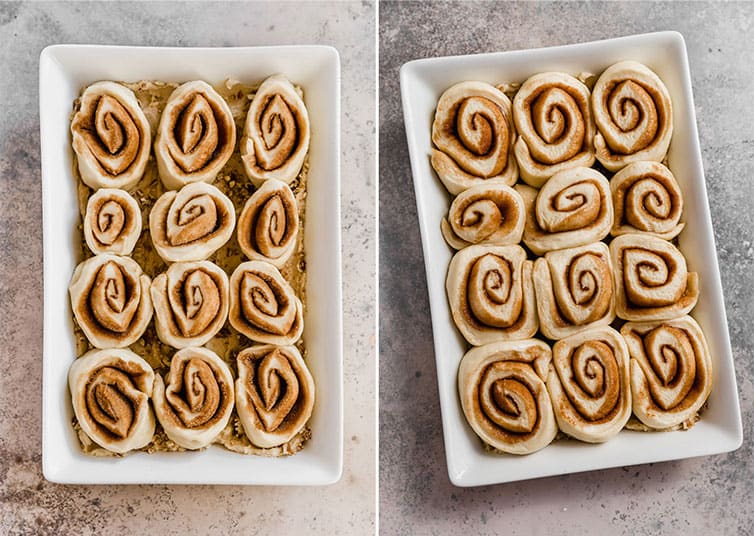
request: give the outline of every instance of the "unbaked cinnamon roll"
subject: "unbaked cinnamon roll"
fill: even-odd
[[[447,219],[443,219],[441,223],[442,234],[449,245],[455,249],[461,249],[472,244],[486,244],[501,245],[516,244],[520,242],[525,222],[525,208],[521,196],[511,187],[501,184],[481,184],[463,191],[452,202]]]
[[[432,140],[437,149],[432,150],[430,162],[450,194],[456,195],[467,188],[481,184],[498,184],[513,185],[518,177],[518,168],[512,152],[516,137],[511,114],[510,100],[501,90],[485,82],[469,81],[456,84],[445,91],[439,99],[432,128]]]
[[[155,325],[158,337],[164,343],[179,349],[194,346],[200,346],[212,339],[222,327],[227,317],[229,306],[229,289],[228,278],[224,271],[216,265],[208,261],[177,263],[170,265],[167,271],[157,276],[153,281],[151,287],[151,295],[154,306]]]
[[[292,83],[281,74],[268,77],[254,95],[245,123],[244,134],[240,144],[240,151],[246,173],[255,186],[260,186],[265,180],[274,179],[289,183],[297,177],[305,161],[310,139],[310,124],[307,108]]]
[[[612,65],[601,74],[592,91],[592,105],[597,131],[594,142],[597,159],[610,171],[617,171],[629,163],[639,161],[663,161],[671,140],[673,128],[671,99],[667,89],[661,79],[652,71],[642,64],[634,61],[624,61]]]
[[[244,254],[251,260],[263,260],[281,268],[296,249],[299,226],[298,207],[293,193],[286,183],[270,178],[247,200],[238,221],[238,242]]]
[[[126,349],[109,349],[105,350],[93,350],[75,360],[69,370],[68,379],[74,413],[83,432],[98,445],[114,453],[123,453],[146,446],[152,439],[155,428],[155,420],[149,402],[153,390],[154,374],[148,363],[136,354]]]
[[[613,224],[613,208],[608,181],[600,172],[589,168],[574,168],[557,173],[539,190],[520,184],[516,186],[516,190],[521,196],[526,207],[527,215],[522,241],[537,255],[541,255],[546,251],[589,244],[598,241],[607,236]]]
[[[210,444],[225,427],[229,421],[234,405],[233,378],[229,367],[216,353],[204,348],[185,348],[175,353],[171,360],[170,369],[165,381],[159,374],[155,376],[153,402],[156,416],[169,438],[178,445],[187,449],[199,449]]]
[[[610,234],[617,235],[629,233],[646,232],[667,240],[673,239],[682,231],[684,224],[680,223],[683,207],[683,196],[674,175],[668,168],[658,162],[635,162],[628,165],[613,176],[610,182],[615,212],[614,224]]]
[[[88,200],[83,222],[83,229],[86,243],[93,254],[108,253],[119,255],[129,255],[133,250],[141,233],[142,227],[141,211],[135,199],[123,190],[117,189],[102,188],[94,193]]]
[[[178,191],[167,191],[156,201],[150,213],[149,224],[152,241],[159,255],[167,262],[198,261],[206,259],[229,240],[235,227],[235,210],[230,199],[214,186],[204,183],[193,183],[185,186]]]
[[[187,184],[201,181],[211,183],[230,157],[235,147],[236,135],[235,124],[230,108],[223,98],[208,84],[202,81],[191,81],[183,84],[173,91],[161,115],[155,142],[155,155],[161,180],[167,189],[178,189]]]
[[[608,247],[600,241],[589,245],[549,252],[535,261],[533,275],[541,332],[550,339],[561,339],[586,328],[601,325],[608,325],[615,318],[615,296],[611,262]]]
[[[80,107],[76,112],[71,122],[72,144],[77,157],[78,168],[82,181],[92,189],[111,188],[133,189],[144,174],[150,151],[151,133],[149,124],[133,92],[127,88],[114,82],[102,81],[87,87],[80,99]]]
[[[249,347],[237,355],[238,375],[236,382],[236,405],[239,417],[245,432],[252,444],[262,448],[276,447],[289,441],[304,428],[311,415],[315,398],[315,387],[313,379],[299,351],[293,346],[262,345]]]
[[[230,277],[230,302],[229,321],[236,330],[255,342],[279,345],[291,345],[299,339],[303,330],[303,306],[290,285],[273,265],[263,261],[249,261],[239,265]]]
[[[693,419],[710,394],[713,377],[713,364],[704,334],[698,324],[689,315],[672,320],[641,323],[627,322],[621,329],[631,355],[631,383],[634,413],[641,422],[654,429],[664,429],[673,427]]]
[[[458,389],[464,415],[475,433],[487,444],[503,452],[522,455],[532,453],[550,444],[557,434],[557,426],[544,380],[552,357],[550,347],[542,341],[530,339],[511,342],[498,342],[471,349],[462,359],[458,373]]]
[[[537,331],[538,323],[532,279],[532,262],[526,259],[526,252],[519,245],[503,246],[489,246],[473,245],[458,251],[451,261],[446,282],[446,288],[453,319],[459,330],[469,343],[476,346],[500,340],[512,340],[530,338]]]
[[[610,244],[610,253],[614,268],[614,274],[616,285],[616,314],[622,319],[635,321],[658,320],[665,320],[685,315],[696,305],[699,293],[699,281],[697,272],[688,272],[685,256],[669,242],[653,236],[644,234],[627,234],[616,237]]]
[[[629,352],[623,339],[618,332],[607,326],[600,326],[586,329],[555,343],[553,350],[553,359],[547,379],[547,387],[551,397],[555,414],[560,430],[577,439],[592,443],[604,442],[618,434],[631,416],[632,403],[629,376]]]
[[[565,73],[550,72],[533,75],[522,84],[513,100],[513,116],[519,136],[515,146],[515,152],[522,179],[531,186],[540,187],[555,173],[576,167],[590,167],[595,161],[593,142],[595,129],[589,104],[589,89],[577,79]]]
[[[125,348],[139,339],[142,335],[152,317],[152,304],[149,291],[151,280],[142,270],[138,263],[130,258],[106,254],[101,254],[86,260],[76,267],[69,287],[72,309],[78,324],[92,345],[98,348]]]

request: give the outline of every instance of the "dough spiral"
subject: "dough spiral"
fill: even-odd
[[[142,218],[139,206],[135,199],[123,190],[118,189],[102,188],[89,197],[83,221],[83,228],[85,240],[89,248],[94,254],[109,253],[120,255],[129,255],[133,250],[140,236],[142,228]]]

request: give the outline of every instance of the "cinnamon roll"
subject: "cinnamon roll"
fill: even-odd
[[[658,162],[635,162],[628,165],[613,176],[610,182],[615,212],[615,219],[611,234],[616,235],[639,232],[646,232],[667,240],[673,239],[682,231],[684,224],[680,223],[683,207],[683,196],[674,175],[668,168]]]
[[[510,100],[501,90],[485,82],[467,81],[455,85],[446,90],[439,99],[432,127],[432,140],[437,149],[432,150],[430,162],[450,194],[456,195],[467,188],[481,184],[497,184],[512,185],[517,181],[518,169],[512,151],[516,138],[511,113]]]
[[[556,437],[557,427],[552,406],[544,381],[552,357],[550,347],[542,341],[530,339],[512,342],[498,342],[474,348],[467,352],[460,364],[458,374],[458,388],[464,415],[475,433],[487,444],[503,452],[522,455],[532,453],[547,446]]]
[[[291,345],[299,339],[303,330],[303,306],[290,285],[273,265],[263,261],[249,261],[239,265],[230,277],[230,303],[229,322],[239,332],[255,342],[279,345]]]
[[[607,326],[600,326],[587,329],[556,342],[553,348],[553,359],[547,378],[547,384],[559,428],[565,433],[579,440],[592,443],[604,442],[618,434],[630,418],[632,406],[629,376],[629,352],[623,339],[618,332]]]
[[[298,207],[293,193],[286,183],[270,178],[248,199],[238,220],[238,242],[244,254],[251,260],[264,260],[279,268],[284,265],[296,248],[299,226]]]
[[[654,236],[643,234],[626,234],[617,237],[610,243],[610,253],[614,268],[614,274],[616,285],[616,314],[622,319],[635,321],[658,320],[665,320],[685,315],[696,305],[699,293],[698,273],[687,271],[686,259],[680,251],[670,243]]]
[[[627,343],[631,358],[631,386],[633,398],[633,412],[640,421],[653,429],[667,429],[693,419],[710,394],[713,377],[713,364],[705,337],[699,325],[689,315],[671,320],[641,323],[628,322],[620,330]]]
[[[541,332],[550,339],[561,339],[589,327],[610,324],[615,316],[615,298],[611,262],[608,248],[602,241],[590,245],[549,252],[535,261],[533,276]]]
[[[159,374],[155,376],[153,401],[155,413],[167,436],[178,445],[187,449],[199,449],[211,443],[226,426],[230,418],[234,405],[233,378],[229,367],[216,353],[204,348],[185,348],[175,353],[171,360],[170,369],[165,381]]]
[[[589,89],[577,79],[565,73],[550,72],[533,75],[522,84],[513,101],[513,116],[519,136],[515,146],[515,153],[522,179],[533,187],[540,187],[554,174],[567,169],[592,166],[595,159],[593,144],[595,128],[589,104]]]
[[[153,280],[150,291],[154,306],[155,324],[158,337],[163,343],[179,349],[194,346],[201,346],[214,337],[223,326],[227,317],[229,306],[229,289],[228,278],[224,271],[216,265],[208,261],[177,263],[170,265],[167,271],[159,275]]]
[[[136,354],[126,349],[109,349],[105,350],[93,350],[75,360],[69,370],[68,379],[74,413],[83,432],[98,445],[114,453],[123,453],[146,446],[152,439],[155,428],[155,420],[149,402],[153,390],[154,374],[148,363]]]
[[[501,184],[481,184],[463,191],[452,202],[447,219],[442,219],[441,228],[444,238],[453,249],[461,249],[472,244],[488,244],[501,245],[516,244],[520,242],[525,222],[525,208],[520,195],[511,187]]]
[[[594,143],[597,158],[604,167],[611,171],[617,171],[629,163],[639,161],[663,161],[669,146],[673,130],[672,105],[669,93],[661,79],[647,67],[635,61],[624,61],[612,65],[601,74],[592,91],[592,107],[598,132],[595,137]]]
[[[204,183],[193,183],[185,186],[178,191],[168,191],[158,198],[150,212],[149,221],[150,232],[153,244],[159,255],[167,262],[196,261],[205,260],[228,241],[232,235],[235,225],[235,210],[230,199],[214,186]]]
[[[276,447],[289,441],[304,428],[311,415],[315,397],[315,387],[313,379],[299,351],[293,346],[262,345],[249,347],[237,355],[238,375],[236,382],[236,405],[239,417],[245,432],[252,444],[262,448]]]
[[[254,95],[245,123],[244,134],[240,144],[240,151],[246,173],[254,185],[258,187],[267,179],[276,179],[289,184],[297,177],[304,163],[310,142],[310,123],[307,109],[301,97],[289,80],[279,74],[270,77],[265,80]]]
[[[76,154],[78,167],[82,181],[94,190],[101,188],[120,188],[129,190],[134,188],[143,175],[149,157],[151,141],[151,133],[149,124],[133,92],[124,86],[113,82],[103,81],[88,86],[80,98],[80,107],[73,116],[71,127],[73,149]]]
[[[89,248],[94,254],[109,253],[120,255],[129,255],[133,250],[140,236],[142,228],[142,222],[141,211],[135,199],[123,190],[117,189],[102,188],[89,197],[83,221],[83,228],[85,240]]]
[[[176,88],[170,96],[160,118],[154,149],[160,178],[166,189],[178,189],[187,184],[201,181],[211,183],[229,159],[235,148],[236,137],[235,124],[230,108],[223,98],[208,84],[202,81],[189,81]]]
[[[495,341],[523,339],[533,336],[538,327],[538,323],[532,279],[532,262],[526,259],[526,252],[519,245],[503,246],[490,246],[472,245],[457,252],[451,261],[446,282],[446,288],[453,319],[460,332],[470,344],[477,346]]]
[[[149,292],[151,280],[142,270],[138,263],[130,258],[106,254],[101,254],[86,260],[76,267],[69,288],[72,308],[76,321],[92,345],[98,348],[125,348],[139,339],[142,335],[152,317],[152,304]]]
[[[574,168],[557,173],[539,190],[520,184],[516,186],[516,190],[521,196],[524,202],[527,214],[522,241],[537,255],[541,255],[546,251],[584,245],[598,241],[607,236],[613,224],[613,208],[608,181],[600,172],[589,168]]]

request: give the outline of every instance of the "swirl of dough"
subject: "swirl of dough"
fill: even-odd
[[[616,312],[618,317],[631,321],[665,320],[688,314],[696,304],[699,293],[699,281],[697,272],[688,272],[685,257],[673,244],[648,234],[626,234],[616,237],[610,244],[610,253],[613,264],[616,287]]]
[[[150,291],[154,307],[155,322],[157,334],[162,342],[178,349],[203,345],[215,336],[222,327],[227,317],[229,306],[229,287],[228,278],[224,271],[208,260],[198,262],[177,263],[170,265],[167,271],[159,275],[153,280]]]
[[[252,444],[264,448],[276,447],[289,441],[304,428],[311,415],[315,398],[315,387],[313,379],[299,351],[293,346],[258,345],[245,349],[237,355],[238,377],[236,381],[236,405],[239,417],[245,432]]]
[[[185,186],[178,191],[166,191],[155,203],[149,215],[149,225],[152,242],[159,255],[167,262],[198,261],[206,259],[229,240],[235,227],[235,210],[230,199],[214,186],[204,183],[193,183]]]
[[[537,255],[541,255],[547,251],[584,245],[598,241],[608,235],[613,223],[613,207],[610,194],[610,186],[606,178],[598,171],[588,168],[574,168],[557,173],[539,190],[520,184],[516,186],[516,190],[521,196],[525,204],[527,215],[522,241]]]
[[[279,345],[291,345],[299,339],[303,330],[303,306],[290,285],[283,277],[275,266],[263,261],[249,261],[239,265],[232,274],[230,280],[230,303],[229,322],[239,332],[255,342]]]
[[[106,254],[102,254],[87,259],[76,267],[69,288],[72,309],[78,324],[92,345],[98,348],[125,348],[140,338],[152,317],[152,304],[149,292],[151,280],[142,270],[138,263],[130,258]]]
[[[141,233],[142,225],[141,211],[136,200],[125,191],[118,189],[102,188],[95,192],[88,200],[83,222],[83,229],[86,243],[93,254],[108,253],[119,255],[128,255],[132,252]]]
[[[534,335],[538,328],[538,324],[532,279],[532,262],[526,259],[526,252],[519,245],[503,246],[492,246],[472,245],[456,253],[451,261],[446,282],[446,289],[454,321],[459,330],[469,343],[476,346],[499,340],[525,339]]]
[[[96,190],[100,188],[120,188],[130,190],[134,188],[143,175],[149,157],[151,141],[151,132],[149,124],[133,92],[127,88],[114,82],[102,81],[87,87],[80,99],[80,106],[71,121],[72,145],[77,157],[78,168],[82,181],[88,186]]]
[[[525,340],[493,343],[471,349],[464,356],[458,369],[458,389],[464,415],[475,433],[487,444],[501,451],[513,454],[528,454],[541,449],[551,443],[557,432],[557,426],[544,380],[552,357],[550,347],[542,341],[531,339]]]
[[[266,261],[278,267],[282,267],[296,249],[299,227],[298,206],[292,191],[286,183],[273,179],[268,179],[247,201],[238,220],[238,242],[243,252],[249,259]]]
[[[216,353],[204,348],[184,348],[174,354],[171,360],[170,369],[165,381],[159,374],[155,376],[153,402],[156,416],[169,438],[179,446],[188,449],[199,449],[211,443],[226,426],[230,418],[234,405],[233,378],[229,367]]]
[[[600,326],[586,329],[555,343],[553,350],[553,359],[547,379],[547,386],[560,430],[577,439],[592,443],[604,442],[618,434],[630,418],[632,405],[629,375],[629,352],[623,339],[619,333],[608,326]]]
[[[581,81],[565,73],[549,72],[532,76],[523,83],[513,100],[513,116],[519,136],[514,148],[522,179],[531,186],[539,188],[555,173],[576,167],[590,167],[594,162],[593,140],[595,129],[589,104],[589,90]]]
[[[693,418],[707,399],[711,391],[713,375],[713,364],[705,337],[699,325],[689,315],[675,319],[655,322],[627,323],[620,330],[625,339],[631,356],[631,384],[634,413],[641,422],[654,429],[665,429],[680,425]]]
[[[657,162],[635,162],[626,166],[612,177],[610,183],[615,211],[615,220],[611,233],[615,236],[628,233],[647,232],[666,240],[674,239],[682,230],[685,224],[680,223],[683,207],[683,197],[675,177],[667,167]]]
[[[244,129],[244,134],[240,144],[240,151],[246,174],[257,188],[266,180],[275,179],[289,184],[297,177],[305,161],[310,141],[310,123],[307,108],[292,83],[281,74],[271,76],[264,81],[255,94],[248,112]]]
[[[235,124],[230,108],[223,98],[208,84],[202,81],[191,81],[183,84],[174,90],[170,96],[160,118],[154,149],[160,178],[167,189],[178,189],[187,184],[198,182],[212,183],[218,173],[228,161],[235,147],[236,137]]]
[[[562,339],[587,327],[610,324],[615,316],[614,284],[608,247],[603,243],[597,242],[589,245],[549,252],[535,261],[533,276],[541,331],[547,337],[553,339]]]
[[[455,195],[472,186],[483,184],[488,185],[494,184],[513,185],[518,177],[518,168],[512,154],[515,137],[510,100],[501,90],[485,82],[467,81],[452,86],[443,93],[438,102],[432,127],[432,141],[437,148],[431,151],[431,164],[450,193]]]
[[[69,370],[68,379],[74,413],[83,432],[93,441],[102,447],[114,453],[123,453],[146,446],[152,439],[155,428],[155,420],[149,402],[153,390],[154,374],[148,363],[136,354],[126,349],[91,350],[74,361]]]
[[[480,184],[463,191],[452,202],[447,219],[442,219],[441,228],[444,237],[450,246],[458,250],[473,244],[487,244],[500,245],[517,244],[521,240],[525,219],[525,208],[521,196],[511,187],[501,184]]]
[[[639,161],[662,161],[667,153],[673,132],[672,103],[668,91],[661,79],[647,67],[635,61],[624,61],[612,65],[601,74],[592,91],[592,107],[598,132],[594,141],[596,157],[608,171],[617,171],[629,163]]]

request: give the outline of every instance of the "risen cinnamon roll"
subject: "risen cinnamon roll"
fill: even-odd
[[[262,186],[248,199],[238,220],[238,242],[244,254],[251,260],[264,260],[280,268],[296,249],[299,226],[298,207],[293,193],[288,185],[275,179],[271,179],[264,182]]]
[[[88,200],[83,222],[83,229],[86,242],[89,248],[94,254],[109,253],[120,255],[128,255],[132,252],[141,233],[142,225],[141,211],[135,199],[123,190],[117,189],[102,188],[94,193]]]
[[[299,339],[303,330],[303,306],[290,285],[273,265],[263,261],[249,261],[239,265],[230,277],[230,302],[229,321],[236,330],[255,342],[279,345],[291,345]]]
[[[105,81],[93,84],[86,89],[80,98],[80,107],[72,119],[71,128],[73,148],[76,154],[79,171],[82,181],[92,189],[113,188],[133,189],[144,174],[150,151],[151,133],[149,124],[133,92],[120,84]]]
[[[275,179],[288,183],[294,180],[304,164],[310,141],[310,123],[307,109],[302,99],[292,84],[281,74],[269,77],[264,81],[255,94],[249,109],[240,146],[241,155],[247,175],[255,186],[259,186],[264,180]]]
[[[541,449],[551,443],[558,431],[551,402],[544,383],[551,358],[551,351],[548,345],[536,339],[511,342],[498,342],[471,349],[462,359],[458,373],[458,387],[463,411],[467,420],[474,431],[485,443],[501,451],[514,454],[528,454]]]
[[[215,187],[205,183],[196,183],[186,185],[178,191],[167,191],[156,201],[150,213],[149,224],[152,241],[159,254],[166,262],[197,261],[206,259],[227,242],[232,235],[235,224],[235,211],[231,200]]]
[[[432,128],[432,140],[437,149],[432,149],[431,164],[450,193],[455,195],[472,186],[482,184],[497,184],[512,185],[518,177],[518,168],[511,152],[516,139],[511,114],[511,104],[507,96],[497,88],[485,82],[467,81],[455,85],[445,91],[439,99]]]
[[[671,99],[663,82],[656,74],[645,66],[635,61],[624,61],[613,65],[602,73],[594,86],[592,94],[592,107],[598,132],[594,141],[597,159],[610,171],[617,171],[629,163],[644,160],[663,161],[671,140],[673,128]]]
[[[689,315],[672,320],[641,323],[627,322],[621,329],[631,355],[631,382],[634,414],[647,426],[657,429],[666,429],[683,423],[693,418],[709,396],[713,377],[713,364],[703,332],[697,323]]]
[[[311,416],[315,397],[315,388],[313,379],[299,351],[293,346],[260,345],[248,348],[239,353],[237,358],[238,370],[238,378],[236,382],[236,405],[239,417],[245,432],[252,444],[264,448],[276,447],[289,441],[301,431]]]
[[[584,245],[600,240],[608,235],[613,223],[613,207],[610,194],[610,187],[606,178],[597,171],[589,168],[574,168],[557,173],[539,190],[523,185],[517,185],[516,190],[523,198],[527,213],[523,236],[523,241],[534,253],[541,255],[546,251]]]
[[[607,326],[601,326],[586,329],[554,344],[553,351],[553,360],[547,379],[547,386],[560,430],[577,439],[592,443],[604,442],[618,434],[630,418],[632,405],[629,377],[629,354],[625,342],[618,332]]]
[[[126,349],[109,349],[105,350],[93,350],[75,360],[69,370],[68,379],[74,413],[84,433],[100,446],[114,453],[123,453],[146,446],[151,441],[155,428],[155,421],[149,402],[153,390],[154,374],[149,364],[136,354]]]
[[[98,348],[125,348],[139,339],[142,335],[152,317],[152,304],[149,291],[151,281],[134,259],[108,254],[101,254],[86,260],[76,267],[69,287],[72,309],[77,322],[92,345]]]
[[[519,246],[487,246],[473,245],[458,251],[451,261],[446,282],[446,289],[454,322],[468,342],[476,346],[500,340],[524,339],[532,336],[537,330],[538,324],[532,279],[532,262],[527,260],[525,251]]]
[[[699,293],[698,273],[687,271],[686,259],[678,249],[667,241],[645,234],[627,234],[616,237],[610,244],[610,253],[614,268],[616,287],[616,313],[621,319],[638,321],[671,319],[687,314],[696,304]]]
[[[520,195],[511,187],[501,184],[481,184],[463,191],[452,202],[447,219],[441,221],[441,230],[448,244],[455,249],[461,249],[472,244],[491,244],[498,245],[517,244],[521,240],[525,219],[525,207]]]
[[[615,219],[611,234],[616,235],[639,232],[646,232],[667,240],[673,239],[680,233],[684,226],[680,221],[683,208],[683,199],[681,191],[672,172],[662,164],[655,162],[636,162],[628,165],[612,177],[610,183],[615,211]]]
[[[589,326],[608,325],[615,318],[615,306],[614,287],[610,257],[608,248],[604,243],[598,242],[589,245],[549,252],[535,262],[533,275],[541,332],[550,339],[562,339]]]
[[[173,91],[162,113],[155,141],[155,155],[161,180],[167,189],[178,189],[187,184],[201,181],[211,183],[230,157],[235,147],[236,136],[234,120],[230,109],[224,99],[208,84],[202,81],[191,81],[183,84]]]
[[[169,438],[178,445],[187,449],[198,449],[209,445],[225,427],[229,421],[234,405],[233,377],[227,364],[216,353],[204,348],[185,348],[175,353],[171,360],[170,370],[164,382],[159,374],[155,376],[153,402],[156,416]]]
[[[151,287],[151,296],[154,305],[156,332],[162,342],[176,348],[183,348],[202,345],[209,341],[222,327],[227,317],[229,305],[228,277],[222,269],[207,260],[199,262],[177,263],[171,265],[166,272],[159,275],[153,280]]]
[[[589,104],[589,90],[581,81],[565,73],[550,72],[535,75],[524,82],[514,97],[513,106],[513,115],[519,136],[515,146],[515,153],[523,180],[532,186],[539,188],[554,174],[569,168],[591,166],[595,159],[593,145],[595,128]]]

